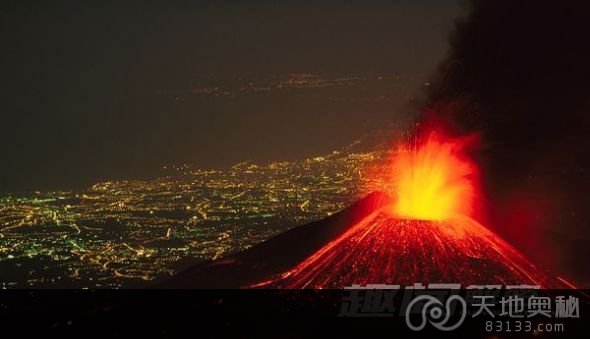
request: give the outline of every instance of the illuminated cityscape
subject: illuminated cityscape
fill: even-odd
[[[0,197],[0,266],[3,273],[1,287],[6,288],[74,287],[79,288],[114,288],[144,286],[154,279],[170,275],[190,265],[204,260],[220,258],[227,254],[248,248],[292,227],[325,217],[344,208],[379,184],[362,175],[366,166],[376,164],[383,154],[377,151],[352,153],[335,151],[327,156],[292,162],[276,162],[264,165],[240,163],[225,170],[201,170],[185,165],[166,168],[167,175],[148,181],[112,181],[100,182],[85,190],[75,191],[35,192],[28,194],[8,194]]]

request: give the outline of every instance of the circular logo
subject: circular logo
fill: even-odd
[[[459,327],[464,321],[466,314],[466,302],[461,296],[455,295],[450,296],[444,304],[438,299],[433,296],[427,295],[423,295],[415,298],[410,302],[406,310],[406,322],[409,328],[415,331],[420,331],[426,326],[427,322],[436,328],[443,331],[451,331]],[[418,302],[423,302],[420,313],[421,317],[419,324],[413,324],[410,316],[413,308]],[[460,318],[453,324],[449,324],[452,313],[452,303],[455,302],[460,305],[460,309],[457,309],[461,314]]]

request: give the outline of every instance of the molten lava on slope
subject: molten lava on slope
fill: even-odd
[[[267,287],[288,288],[341,288],[355,284],[389,284],[410,285],[416,283],[459,283],[463,285],[486,284],[517,285],[521,284],[536,285],[548,288],[566,287],[566,283],[539,270],[514,248],[477,222],[467,217],[443,221],[407,219],[398,219],[385,209],[376,212],[354,226],[339,238],[333,241],[272,283]]]
[[[355,284],[384,284],[411,285],[415,283],[459,283],[464,286],[473,284],[536,285],[547,288],[573,287],[572,285],[537,268],[513,247],[478,222],[474,216],[479,195],[477,167],[464,152],[465,140],[447,139],[433,132],[416,148],[400,148],[392,164],[388,192],[394,199],[393,204],[378,209],[302,262],[273,280],[257,284],[252,287],[299,288],[341,288]]]

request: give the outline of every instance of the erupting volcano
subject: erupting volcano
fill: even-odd
[[[389,284],[410,285],[416,283],[459,283],[464,286],[473,284],[536,285],[546,288],[574,287],[563,279],[554,277],[536,267],[514,248],[478,222],[476,212],[480,197],[478,169],[465,150],[467,139],[445,138],[441,133],[431,133],[421,142],[416,145],[405,145],[398,150],[389,168],[387,187],[391,202],[375,210],[310,256],[292,268],[272,279],[252,285],[252,287],[293,288],[341,288],[355,284]]]
[[[441,133],[429,133],[423,139],[399,146],[383,174],[383,167],[368,172],[384,180],[383,193],[375,192],[346,209],[327,218],[292,229],[249,249],[222,259],[196,265],[157,286],[163,288],[339,288],[358,284],[376,284],[411,285],[415,283],[450,283],[466,285],[533,285],[545,288],[575,288],[572,284],[535,266],[516,249],[480,223],[482,194],[480,188],[478,165],[469,157],[468,149],[474,138],[449,138]]]

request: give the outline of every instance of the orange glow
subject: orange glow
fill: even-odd
[[[400,217],[408,219],[435,220],[444,220],[460,216],[473,216],[476,191],[477,168],[474,162],[467,157],[465,150],[465,140],[446,138],[436,133],[431,133],[422,144],[412,148],[406,146],[401,148],[395,157],[391,169],[391,177],[390,194],[396,199],[393,208],[393,212]]]
[[[366,212],[365,216],[356,220],[342,233],[293,267],[274,278],[249,286],[255,288],[341,288],[355,284],[365,286],[374,283],[407,286],[419,282],[426,284],[444,281],[450,281],[468,285],[532,285],[544,288],[576,288],[571,283],[537,268],[513,247],[476,220],[476,212],[482,199],[479,183],[479,170],[475,163],[468,155],[467,148],[474,138],[448,138],[439,133],[431,133],[416,145],[405,145],[396,152],[392,163],[381,164],[368,171],[384,181],[379,181],[379,188],[385,188],[394,200],[371,197],[372,211],[356,207],[357,212]],[[330,222],[341,227],[341,219],[333,218]]]

